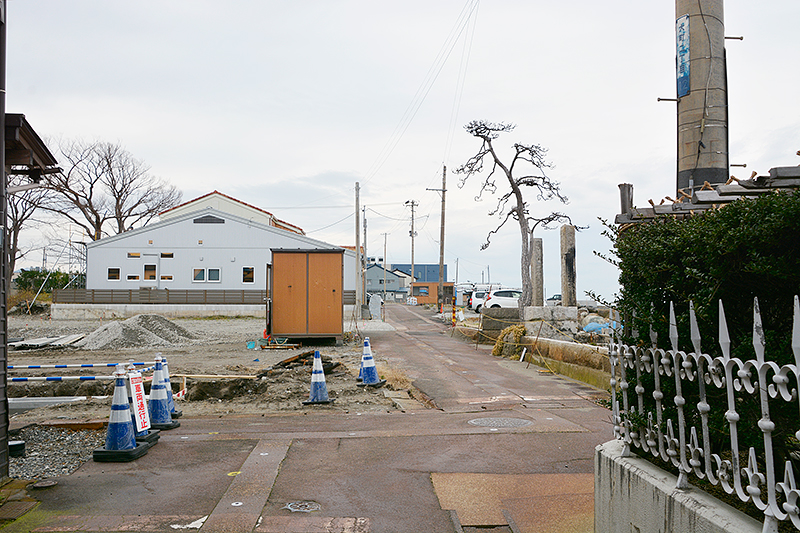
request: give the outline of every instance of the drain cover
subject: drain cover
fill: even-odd
[[[477,419],[469,420],[469,424],[482,427],[505,428],[510,428],[521,427],[529,425],[533,422],[524,419],[510,418],[479,418]]]
[[[287,509],[293,512],[308,512],[317,511],[321,510],[321,505],[316,502],[310,501],[301,501],[288,503],[282,509]]]

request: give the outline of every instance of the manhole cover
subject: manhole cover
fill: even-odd
[[[471,420],[468,423],[472,425],[483,427],[504,428],[508,428],[521,427],[529,425],[533,422],[524,419],[508,418],[480,418]]]
[[[287,509],[293,512],[308,512],[317,511],[321,510],[321,505],[315,502],[311,501],[301,501],[288,503],[282,509]]]

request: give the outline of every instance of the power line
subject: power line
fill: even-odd
[[[468,0],[461,12],[453,28],[452,28],[418,90],[412,100],[386,144],[366,173],[365,183],[370,181],[384,165],[410,125],[439,75],[444,65],[477,6],[479,0]]]

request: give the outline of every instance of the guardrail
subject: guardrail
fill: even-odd
[[[620,343],[615,333],[609,351],[612,373],[614,434],[625,443],[625,453],[630,454],[630,447],[636,447],[651,455],[671,464],[679,470],[677,488],[687,488],[690,475],[722,487],[727,494],[735,494],[742,502],[752,502],[764,515],[764,531],[778,531],[778,522],[789,520],[800,530],[800,493],[793,471],[792,459],[800,459],[800,424],[779,428],[769,415],[771,410],[791,408],[796,415],[800,398],[800,303],[795,295],[792,347],[795,363],[782,366],[765,358],[766,342],[757,298],[754,304],[753,341],[756,359],[744,361],[730,356],[731,343],[723,307],[719,302],[719,344],[722,355],[714,358],[702,352],[700,335],[693,307],[690,302],[691,341],[695,351],[686,353],[678,349],[678,332],[673,306],[670,302],[670,351],[657,348],[657,339],[651,328],[652,347],[630,346]],[[740,424],[745,401],[760,407],[760,417],[755,425]],[[696,405],[687,403],[687,395],[699,398]],[[714,448],[710,435],[716,436]],[[748,448],[746,442],[755,443]]]

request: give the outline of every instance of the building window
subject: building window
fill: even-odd
[[[193,276],[192,278],[193,282],[205,282],[205,269],[201,268],[197,268],[193,269]]]
[[[128,252],[127,255],[128,258],[140,258],[141,254],[137,252]]]
[[[174,253],[170,252],[162,252],[160,255],[161,258],[172,258],[174,257]]]
[[[144,264],[144,280],[156,280],[156,264]]]
[[[160,278],[163,281],[171,281],[173,280],[173,276],[171,275],[161,275]]]
[[[208,271],[208,277],[207,281],[210,282],[220,282],[221,279],[220,270],[219,268],[209,268]]]
[[[254,283],[255,279],[254,280],[255,267],[243,267],[242,273],[243,271],[242,282],[245,283]]]
[[[108,270],[108,275],[107,279],[109,280],[113,280],[117,281],[120,280],[120,268],[116,267],[109,267]]]
[[[127,275],[127,280],[131,281],[138,280],[139,280],[139,276],[137,275]]]

